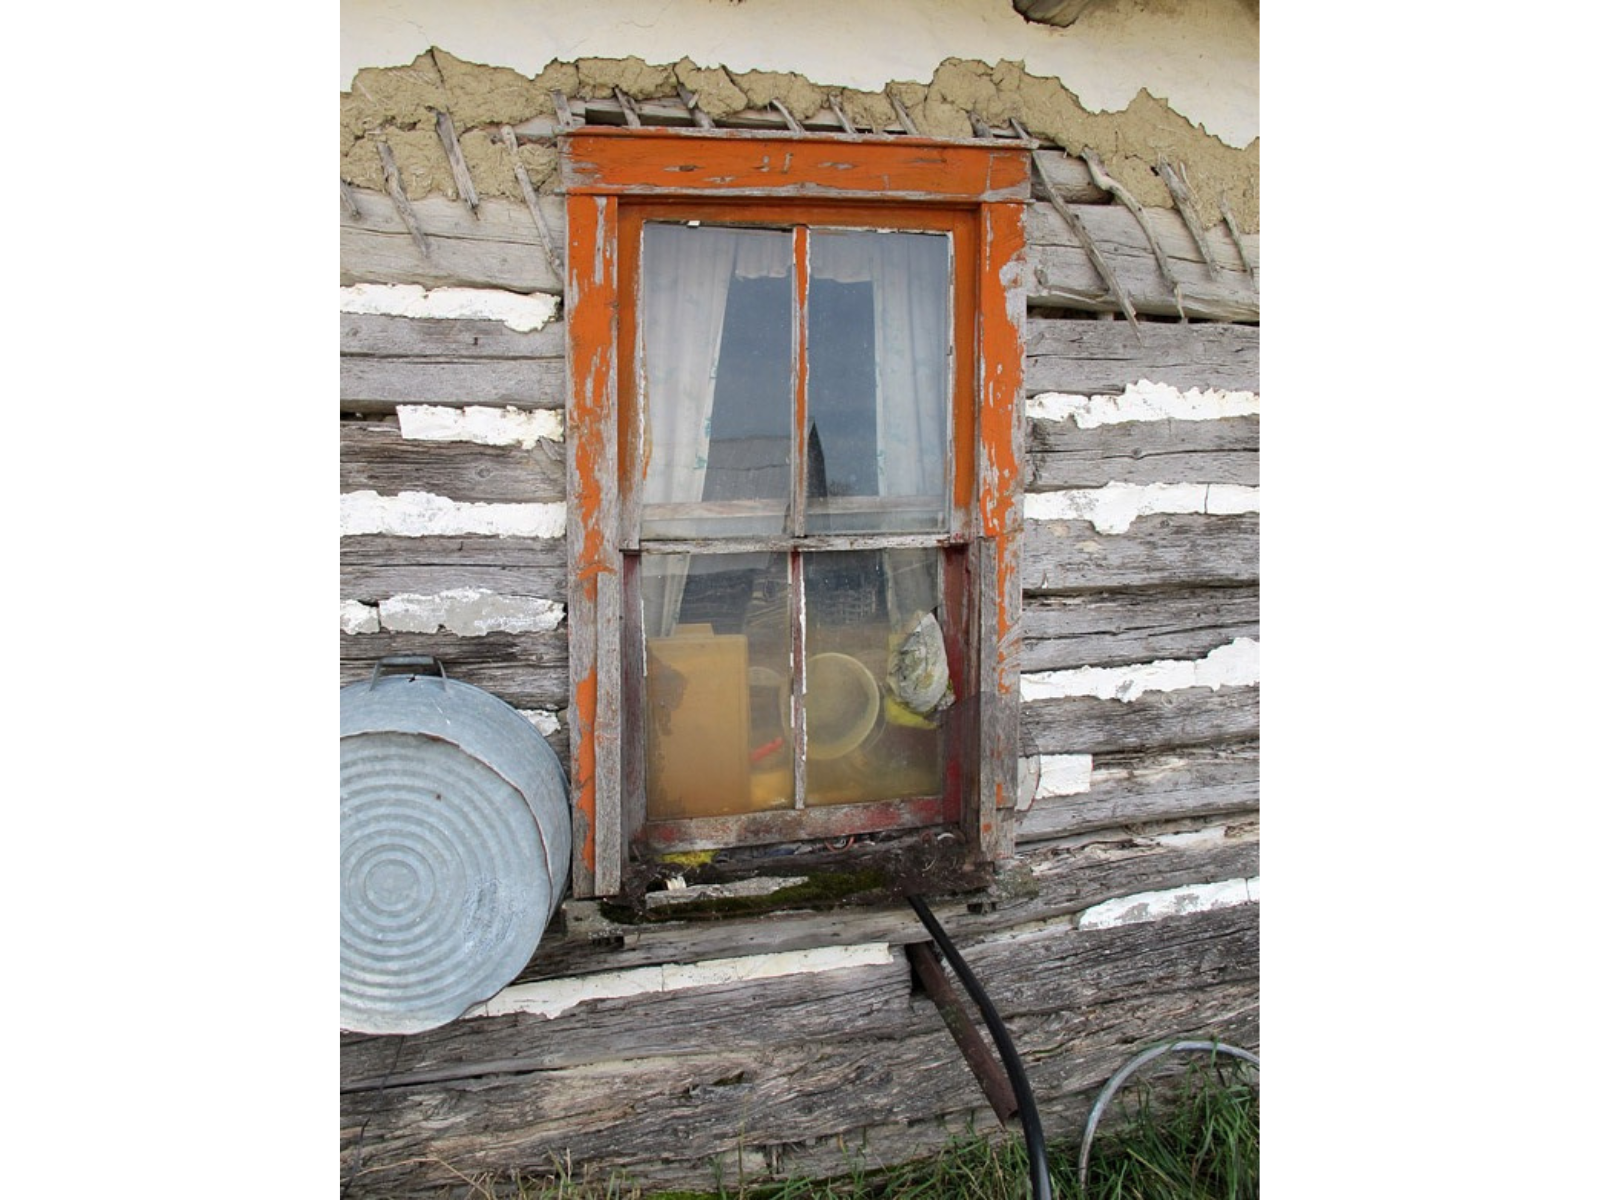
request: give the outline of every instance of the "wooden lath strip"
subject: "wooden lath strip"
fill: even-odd
[[[381,135],[374,138],[382,166],[387,190],[399,216],[410,234],[415,245],[424,259],[430,258],[430,247],[416,216],[405,194],[394,155],[386,140]]]
[[[789,110],[778,97],[774,97],[771,102],[771,106],[779,113],[789,130],[795,133],[804,133],[805,131],[801,124],[795,119]]]
[[[1080,155],[1088,167],[1092,181],[1096,186],[1109,193],[1129,211],[1141,229],[1154,254],[1159,272],[1171,290],[1181,320],[1188,322],[1183,306],[1182,289],[1159,239],[1151,227],[1142,205],[1124,186],[1110,177],[1098,155],[1090,146],[1083,146]]]
[[[615,96],[622,108],[625,121],[628,126],[636,128],[641,127],[643,123],[641,119],[634,99],[620,88],[615,88],[614,92]]]
[[[1254,287],[1258,287],[1255,265],[1246,251],[1244,238],[1240,231],[1225,195],[1220,197],[1220,206],[1223,219],[1243,263]]]
[[[559,127],[565,131],[574,128],[574,118],[568,101],[564,93],[559,90],[552,90],[551,95],[556,112]]]
[[[913,136],[920,136],[919,132],[902,102],[893,93],[886,93],[902,127],[907,134]]]
[[[715,121],[698,106],[698,96],[680,84],[677,89],[679,98],[693,119],[697,127],[705,129],[716,129]]]
[[[827,99],[830,107],[845,133],[853,136],[857,131],[844,109],[838,96],[830,93]]]
[[[341,199],[350,215],[352,220],[360,221],[363,217],[355,198],[354,192],[346,180],[341,178],[340,183]]]
[[[1220,278],[1220,268],[1206,237],[1193,202],[1193,196],[1180,171],[1174,170],[1164,157],[1158,157],[1157,166],[1158,172],[1166,184],[1181,217],[1203,258],[1211,278]]]
[[[1093,267],[1107,286],[1130,325],[1137,331],[1137,315],[1131,300],[1080,219],[1062,198],[1044,172],[1039,151],[1036,146],[1030,150],[1030,158],[1037,185],[1044,193],[1052,207],[1063,220],[1080,244]],[[1022,126],[1015,125],[1020,134],[1027,135]]]
[[[460,147],[452,119],[447,111],[434,109],[436,131],[447,156],[459,194],[476,217],[479,201],[475,187]]]
[[[633,118],[637,116],[639,127],[652,128],[692,125],[703,130],[746,130],[781,129],[791,133],[858,136],[864,134],[924,136],[899,98],[885,94],[897,116],[884,127],[861,128],[849,117],[838,94],[827,95],[824,107],[802,120],[779,98],[760,106],[710,117],[698,104],[698,94],[679,84],[675,94],[644,99],[615,95],[565,101],[557,100],[558,113],[566,111],[555,123],[562,132],[588,124],[635,126]],[[1015,124],[992,126],[973,114],[968,116],[976,120],[974,137],[984,140],[1011,140]],[[535,123],[527,122],[517,127],[526,136]],[[1038,144],[1024,133],[1014,136]]]
[[[501,138],[510,155],[514,172],[524,199],[538,229],[551,270],[557,279],[565,279],[564,265],[554,236],[538,203],[537,194],[517,151],[516,135],[510,124],[502,124],[501,129]]]
[[[986,123],[975,110],[969,112],[969,119],[974,130],[975,136],[982,138],[991,138],[995,136],[993,131],[987,123]]]

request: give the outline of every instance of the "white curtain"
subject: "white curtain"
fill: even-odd
[[[792,233],[652,223],[645,226],[640,289],[645,430],[642,501],[645,511],[645,536],[671,532],[662,525],[652,529],[648,514],[651,504],[695,502],[703,497],[718,360],[729,291],[734,278],[783,277],[792,271]],[[688,555],[670,557],[659,588],[646,588],[646,625],[650,636],[668,636],[676,624],[688,566]]]
[[[947,235],[852,231],[817,233],[812,240],[813,275],[841,283],[872,283],[875,351],[878,495],[888,497],[925,497],[933,507],[915,527],[942,527],[946,518],[951,372],[951,248]],[[927,558],[922,551],[886,551],[887,597],[891,618],[897,627],[907,626],[938,604],[937,581],[926,568]]]
[[[880,496],[935,497],[942,524],[948,432],[951,327],[950,308],[950,246],[945,235],[853,231],[816,233],[811,246],[814,277],[845,283],[872,283],[876,365],[877,464]]]
[[[645,228],[641,280],[645,436],[642,498],[646,537],[689,531],[649,517],[651,505],[691,503],[703,498],[719,355],[730,288],[735,278],[781,278],[792,273],[793,236],[790,232],[652,223]],[[811,272],[816,279],[872,284],[876,374],[877,492],[881,497],[925,498],[931,508],[912,517],[914,529],[939,528],[945,517],[951,374],[951,249],[947,235],[863,231],[816,231],[811,240]],[[899,625],[937,604],[936,583],[913,565],[922,555],[888,554],[890,611]],[[645,589],[647,633],[668,636],[676,625],[688,567],[688,555],[667,558]]]

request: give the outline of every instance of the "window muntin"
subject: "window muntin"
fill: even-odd
[[[941,232],[796,227],[782,230],[651,220],[641,230],[639,305],[643,442],[640,537],[692,539],[832,532],[881,533],[945,531],[949,525],[953,272],[950,234]]]
[[[939,797],[935,810],[943,818],[949,736],[944,718],[956,694],[946,631],[938,618],[947,609],[944,561],[953,552],[935,547],[716,554],[643,553],[638,560],[644,631],[645,817],[653,822]],[[796,594],[805,596],[804,620],[796,630]]]

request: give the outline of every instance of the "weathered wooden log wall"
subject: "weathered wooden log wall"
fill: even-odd
[[[1141,320],[1104,319],[1122,308],[1052,202],[1035,203],[1028,222],[1033,273],[1025,376],[1029,407],[1024,586],[1023,801],[1016,854],[987,893],[950,898],[934,908],[992,994],[1022,1051],[1051,1136],[1076,1137],[1098,1086],[1142,1045],[1180,1035],[1257,1046],[1258,596],[1256,239],[1210,238],[1214,272],[1175,213],[1145,213],[1167,254],[1164,270],[1131,213],[1088,185],[1082,162],[1045,153],[1046,173],[1112,267]],[[714,1170],[746,1177],[891,1162],[937,1149],[952,1132],[996,1123],[932,1002],[914,989],[902,946],[927,936],[908,909],[894,903],[702,921],[614,924],[595,902],[568,902],[522,977],[483,1011],[421,1036],[343,1036],[342,1170],[352,1195],[420,1195],[480,1174],[548,1171],[559,1160],[661,1186],[706,1186]],[[387,195],[359,191],[342,204],[341,684],[363,678],[383,654],[427,652],[527,713],[565,756],[564,485],[564,330],[558,310],[532,329],[417,301],[419,289],[464,288],[481,297],[560,294],[554,260],[526,206],[424,199],[411,206],[428,242],[426,257]],[[559,244],[563,222],[559,198],[541,197],[541,217]]]

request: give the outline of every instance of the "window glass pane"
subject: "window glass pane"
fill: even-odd
[[[942,789],[943,715],[953,696],[940,618],[939,550],[928,548],[805,554],[807,665],[805,710],[807,727],[806,805],[844,804],[938,794]]]
[[[785,231],[646,223],[643,234],[640,295],[646,458],[643,474],[641,535],[649,539],[780,534],[791,487],[794,315],[793,233]]]
[[[905,532],[937,530],[946,527],[951,355],[951,249],[946,234],[816,230],[811,236],[807,355],[808,438],[807,531]]]
[[[787,555],[779,554],[645,555],[640,570],[645,638],[646,815],[651,820],[730,815],[793,806],[793,762],[788,717],[792,678]]]

